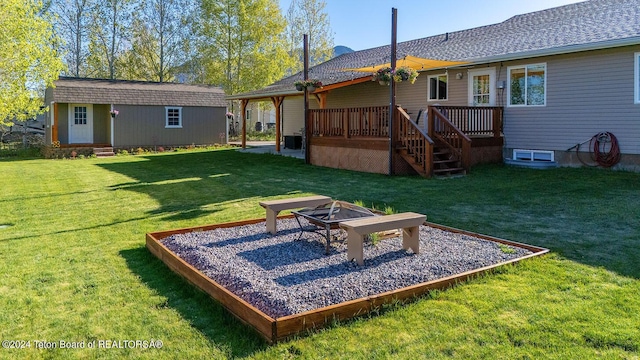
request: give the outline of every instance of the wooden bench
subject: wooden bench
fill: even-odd
[[[266,230],[272,234],[276,234],[277,230],[276,223],[276,219],[280,211],[308,207],[313,207],[328,203],[332,201],[330,197],[320,195],[292,198],[264,201],[259,203],[262,207],[266,209]]]
[[[387,230],[398,229],[402,229],[403,249],[410,249],[417,254],[419,253],[419,226],[426,221],[426,215],[410,212],[365,218],[341,222],[340,227],[347,231],[347,256],[349,261],[355,259],[358,265],[363,265],[363,245],[364,237],[368,234]]]

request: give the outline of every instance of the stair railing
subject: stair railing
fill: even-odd
[[[471,164],[471,139],[453,124],[449,121],[448,117],[433,106],[429,106],[428,111],[428,132],[427,134],[430,138],[435,139],[449,148],[452,153],[460,160],[461,166],[468,174]]]
[[[396,111],[397,122],[394,133],[397,134],[394,142],[397,148],[404,149],[413,159],[415,165],[421,169],[424,177],[431,177],[433,172],[433,148],[434,142],[410,117],[399,105]]]

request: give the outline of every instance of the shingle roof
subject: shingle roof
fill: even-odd
[[[226,103],[224,91],[218,87],[172,83],[141,82],[137,81],[113,80],[62,77],[54,82],[53,95],[52,101],[64,103],[120,104],[127,105],[154,105],[177,106],[192,106],[225,107]]]
[[[441,60],[462,61],[477,63],[547,55],[558,53],[633,44],[640,44],[640,0],[591,0],[583,2],[515,16],[500,23],[398,43],[397,48],[398,59],[408,55]],[[342,55],[323,63],[310,68],[309,77],[319,79],[326,85],[338,83],[370,75],[362,72],[343,71],[342,69],[364,67],[389,62],[390,58],[390,45],[388,45]],[[229,98],[242,98],[279,93],[297,94],[292,84],[297,80],[302,79],[302,74],[298,73],[259,90],[236,95]]]

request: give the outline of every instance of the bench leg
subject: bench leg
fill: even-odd
[[[406,249],[411,249],[415,254],[419,254],[419,227],[411,227],[402,229],[403,243],[403,249],[408,250]]]
[[[359,234],[351,230],[346,231],[348,235],[347,242],[347,260],[350,261],[353,259],[355,259],[358,265],[363,265],[363,244],[364,236]]]
[[[275,235],[277,231],[276,226],[276,219],[279,212],[280,211],[275,211],[269,208],[266,208],[266,228],[268,232]]]

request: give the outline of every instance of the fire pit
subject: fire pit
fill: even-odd
[[[300,239],[305,231],[299,217],[305,218],[311,224],[316,226],[321,232],[324,228],[326,235],[322,235],[326,238],[326,254],[330,254],[331,229],[339,229],[339,223],[349,220],[366,217],[379,216],[368,209],[354,204],[342,201],[334,201],[311,208],[306,208],[295,211],[292,211],[301,230]]]

